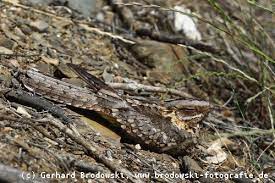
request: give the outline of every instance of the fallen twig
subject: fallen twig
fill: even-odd
[[[268,107],[268,111],[271,125],[271,129],[273,130],[273,136],[275,140],[275,134],[274,123],[274,119],[272,107],[271,99],[270,98],[272,97],[268,96],[267,98],[268,102],[268,106],[266,107]]]
[[[193,98],[193,96],[183,91],[180,91],[175,89],[160,87],[153,86],[140,84],[136,83],[107,83],[109,86],[115,89],[129,90],[132,91],[142,90],[144,91],[155,92],[168,93],[180,96],[186,98]]]
[[[40,54],[22,54],[18,53],[10,54],[4,53],[0,53],[0,57],[3,56],[18,57],[31,57],[40,56]]]
[[[261,153],[257,159],[256,161],[258,162],[260,159],[269,148],[271,148],[271,146],[275,144],[275,138]]]
[[[173,35],[162,32],[150,30],[149,29],[141,28],[143,29],[139,29],[136,31],[137,35],[143,36],[147,36],[154,40],[160,41],[162,42],[166,42],[174,44],[182,44],[193,47],[200,50],[213,53],[217,53],[216,54],[220,52],[217,48],[215,48],[212,46],[202,42],[198,41],[196,41],[185,38],[182,36]]]
[[[47,111],[48,111],[55,116],[61,119],[64,123],[68,123],[72,122],[72,119],[67,116],[66,115],[64,110],[60,107],[40,97],[34,95],[32,96],[30,95],[26,92],[22,90],[12,90],[7,93],[6,92],[6,97],[11,97],[16,100],[20,102],[34,107],[40,109]]]
[[[259,135],[257,136],[262,135],[273,135],[271,134],[275,133],[275,130],[274,129],[266,130],[256,129],[258,130],[242,131],[238,131],[230,133],[220,133],[219,137],[220,136],[221,137],[225,137],[229,138],[227,137],[243,136],[254,136]]]
[[[120,173],[124,175],[127,179],[128,180],[134,183],[140,183],[144,182],[134,176],[131,172],[106,158],[99,150],[99,149],[94,146],[90,143],[85,140],[82,136],[76,134],[70,129],[65,125],[61,123],[54,120],[50,120],[52,121],[46,121],[50,124],[55,127],[60,131],[72,139],[72,140],[81,145],[86,149],[88,154],[94,158],[99,162],[102,163],[111,170],[111,171]],[[22,117],[23,118],[18,118],[10,116],[0,114],[0,120],[19,121],[30,125],[30,124],[39,122],[40,121],[28,118],[26,119]]]
[[[103,155],[98,149],[88,142],[81,136],[75,135],[72,130],[71,130],[66,126],[61,123],[55,122],[57,121],[51,120],[53,121],[49,121],[49,123],[57,128],[62,132],[64,133],[77,143],[81,145],[87,150],[88,154],[95,158],[98,161],[102,163],[107,167],[113,171],[113,172],[117,172],[121,173],[127,177],[131,182],[138,183],[142,182],[142,181],[134,177],[131,172],[120,166],[114,162],[112,162]]]
[[[45,179],[33,177],[33,174],[29,172],[24,172],[19,170],[12,167],[1,164],[0,165],[0,182],[12,182],[23,183],[27,183],[38,182],[45,183],[50,182],[46,179]],[[25,176],[30,175],[31,177],[29,178]]]

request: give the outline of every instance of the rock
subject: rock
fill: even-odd
[[[74,78],[78,77],[67,65],[62,62],[60,62],[60,63],[57,68],[58,68],[59,71],[64,75],[69,78]]]
[[[36,31],[41,32],[46,32],[49,26],[47,22],[46,24],[46,22],[41,20],[38,20],[30,23],[30,26],[36,30]]]
[[[8,133],[14,130],[13,128],[9,127],[5,127],[0,131],[3,133]]]
[[[201,34],[198,30],[194,21],[194,18],[185,14],[183,14],[179,12],[175,12],[174,24],[176,31],[183,32],[188,39],[200,41],[202,38],[201,39]],[[191,10],[188,9],[183,6],[175,6],[174,9],[189,14],[191,14]]]
[[[31,115],[27,112],[26,108],[19,106],[18,108],[17,106],[16,112],[27,118],[31,118]]]
[[[175,79],[180,79],[180,78],[183,74],[187,66],[185,65],[189,63],[190,62],[186,62],[187,55],[187,51],[183,48],[172,44],[156,42],[157,41],[141,40],[143,41],[138,41],[131,49],[131,50],[137,59],[150,67],[154,68],[151,72],[150,70],[149,77],[152,73],[152,77],[154,75],[158,77],[161,76],[160,81]]]
[[[111,7],[109,6],[104,6],[96,15],[96,19],[97,21],[106,23],[108,25],[112,25],[114,18],[115,15],[114,14],[112,11]]]
[[[48,5],[54,1],[55,0],[28,0],[28,2],[34,5]]]
[[[54,58],[49,58],[45,56],[41,56],[42,60],[48,64],[51,64],[57,66],[59,65],[59,60]]]
[[[23,33],[27,35],[31,35],[32,34],[32,30],[31,29],[28,25],[22,24],[20,27]]]
[[[20,37],[15,35],[12,30],[12,28],[11,28],[6,24],[2,23],[4,24],[1,24],[1,30],[3,31],[7,38],[11,39],[9,40],[14,40],[18,43],[19,43],[21,39]]]
[[[104,71],[102,75],[103,78],[105,82],[112,82],[113,80],[113,76],[114,78],[113,74],[112,74],[108,72],[109,68],[110,67],[106,67],[104,70]]]
[[[13,54],[13,51],[7,48],[0,46],[0,54]]]
[[[184,164],[184,171],[187,172],[192,172],[201,173],[203,170],[198,164],[197,162],[188,156],[184,156],[183,158]]]
[[[18,27],[15,27],[14,30],[15,34],[21,38],[22,39],[24,39],[26,36],[22,30]]]
[[[10,73],[8,68],[0,65],[0,83],[1,87],[3,86],[8,87],[10,86],[12,81],[12,77],[11,73]]]
[[[103,3],[103,1],[101,0],[25,0],[29,3],[33,5],[40,5],[44,6],[52,4],[58,5],[60,5],[58,6],[67,4],[68,7],[79,12],[86,17],[90,17],[95,15],[95,13],[99,10]]]
[[[46,63],[41,61],[40,61],[37,63],[36,64],[35,68],[42,72],[42,73],[46,73],[53,74],[54,73],[54,69],[52,65]]]
[[[13,41],[10,39],[9,39],[2,35],[0,35],[0,46],[4,47],[8,49],[12,49],[14,45],[14,41]]]
[[[136,144],[135,147],[135,149],[140,150],[141,150],[141,148],[140,144]]]
[[[76,10],[82,14],[86,17],[88,17],[92,16],[99,10],[102,5],[103,2],[99,0],[77,0],[79,1],[73,0],[68,0],[68,6],[73,9]]]
[[[10,59],[9,62],[12,67],[19,68],[20,66],[19,62],[17,61],[19,60],[14,59]]]
[[[30,36],[29,38],[31,38],[33,42],[34,47],[35,46],[37,46],[41,45],[45,47],[49,47],[52,46],[48,43],[48,39],[47,41],[43,36],[44,35],[37,32],[33,32]]]

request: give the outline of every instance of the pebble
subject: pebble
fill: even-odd
[[[36,31],[41,32],[46,32],[49,27],[48,23],[46,23],[46,22],[41,20],[37,20],[37,21],[32,22],[31,21],[30,26],[36,30]]]
[[[135,147],[135,149],[140,150],[141,150],[141,148],[140,144],[136,144]]]
[[[0,54],[13,54],[13,51],[7,48],[0,46]]]
[[[0,35],[0,46],[4,47],[8,49],[12,49],[14,45],[14,41],[13,41],[10,39],[9,39],[4,36]]]

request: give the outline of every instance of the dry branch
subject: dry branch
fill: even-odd
[[[174,89],[161,87],[157,87],[153,86],[140,84],[136,83],[107,83],[109,86],[115,89],[119,89],[126,90],[135,91],[139,90],[153,92],[169,93],[171,94],[180,96],[186,98],[193,98],[192,95],[189,94],[183,91],[181,91]]]
[[[0,182],[9,182],[26,183],[32,183],[36,182],[45,183],[50,182],[46,179],[33,178],[28,179],[25,176],[28,174],[32,175],[32,173],[26,172],[21,171],[12,167],[1,164],[0,165]]]
[[[116,163],[112,162],[101,153],[98,148],[94,147],[91,143],[87,142],[82,136],[78,135],[66,126],[59,122],[52,120],[47,122],[55,127],[78,144],[82,145],[87,151],[88,155],[92,156],[94,158],[99,162],[104,164],[107,167],[114,172],[122,173],[128,180],[134,183],[142,183],[143,181],[134,177],[134,176],[131,172],[120,166]],[[4,114],[0,114],[0,120],[19,121],[29,125],[39,122],[40,121],[28,118],[26,119],[22,117],[23,118],[16,118],[11,116],[7,116]]]

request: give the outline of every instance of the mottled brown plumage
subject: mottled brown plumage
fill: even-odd
[[[119,126],[132,140],[154,150],[162,152],[168,152],[174,154],[178,154],[185,150],[189,145],[194,143],[195,137],[184,129],[187,121],[192,121],[192,115],[198,122],[208,113],[210,107],[209,103],[204,101],[190,100],[183,100],[171,101],[163,103],[147,103],[127,98],[123,96],[119,96],[115,91],[94,76],[90,76],[85,70],[81,69],[74,65],[68,65],[92,87],[90,88],[83,88],[61,81],[45,75],[33,69],[28,70],[21,79],[26,88],[51,100],[68,105],[80,108],[99,112],[102,114],[115,119],[115,125]],[[193,114],[190,116],[187,114]]]

